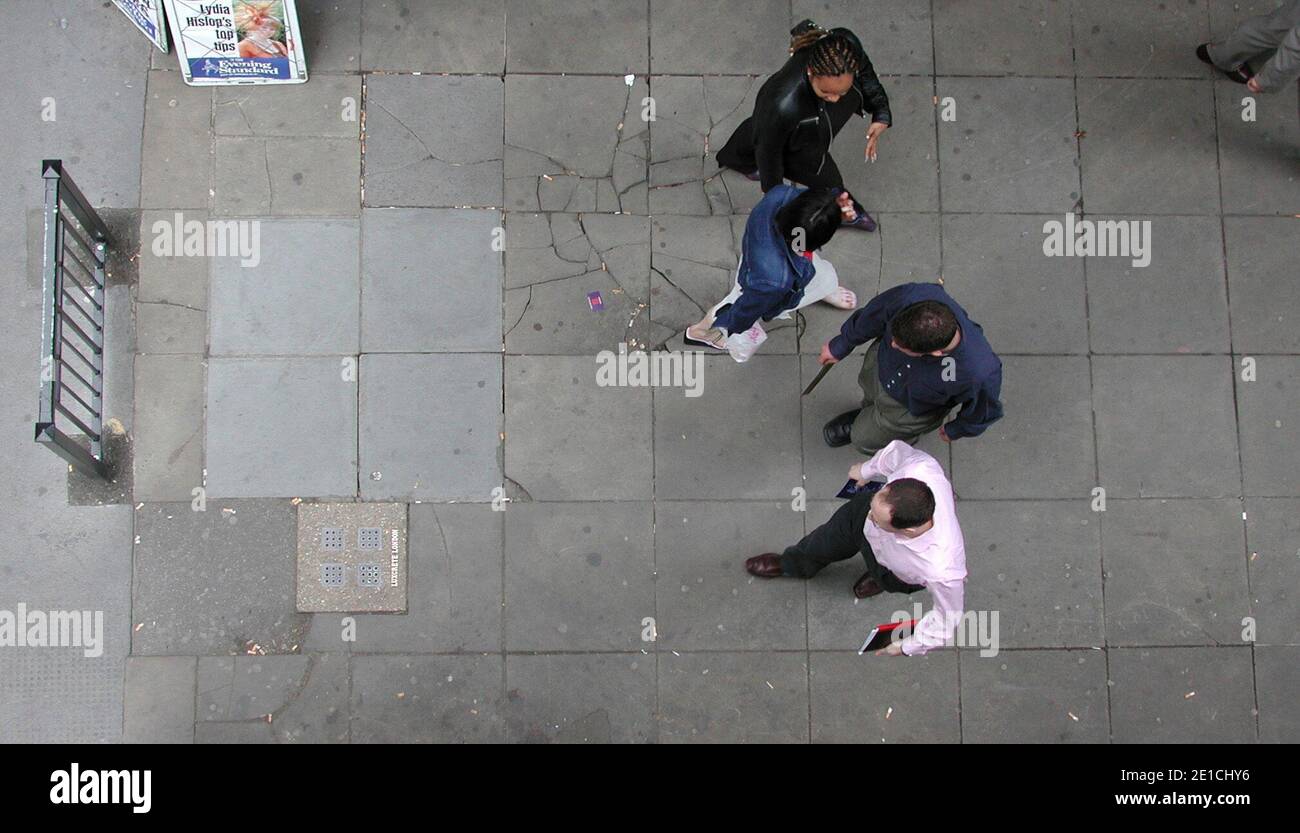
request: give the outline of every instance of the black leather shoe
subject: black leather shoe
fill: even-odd
[[[869,598],[884,592],[880,584],[872,577],[870,573],[864,573],[853,586],[853,592],[855,597],[859,599],[864,599]]]
[[[1220,70],[1214,64],[1208,52],[1209,43],[1199,45],[1196,49],[1196,56],[1204,63],[1211,66],[1231,80],[1240,84],[1246,84],[1255,74],[1248,63],[1243,63],[1239,68],[1230,71]]]
[[[766,553],[746,559],[745,566],[748,572],[756,577],[769,578],[780,577],[784,575],[779,554]]]
[[[831,447],[841,447],[851,443],[851,426],[862,409],[856,409],[843,413],[826,423],[823,430],[825,442]]]

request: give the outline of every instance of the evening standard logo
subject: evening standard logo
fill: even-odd
[[[237,59],[214,59],[210,58],[204,60],[199,67],[201,74],[206,77],[243,76],[262,76],[275,78],[280,76],[280,68],[273,62],[245,58]]]
[[[113,804],[130,805],[134,814],[148,813],[151,808],[151,770],[81,770],[79,763],[72,763],[68,770],[55,770],[51,775],[50,803],[55,804]]]
[[[80,647],[87,658],[97,658],[103,655],[103,611],[77,610],[29,610],[25,603],[19,603],[13,611],[0,609],[0,648],[11,647]]]

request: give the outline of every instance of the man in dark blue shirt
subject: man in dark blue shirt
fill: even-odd
[[[825,441],[834,448],[852,443],[862,453],[873,454],[897,438],[912,445],[922,435],[937,428],[945,442],[979,435],[1004,414],[1000,400],[1001,362],[986,340],[982,330],[939,284],[909,283],[881,293],[846,321],[839,335],[823,346],[819,360],[823,364],[839,362],[861,344],[874,340],[865,357],[859,380],[863,393],[862,407],[838,416],[824,426]],[[961,406],[954,420],[943,424],[949,412]]]

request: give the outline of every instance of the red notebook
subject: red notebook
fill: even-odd
[[[918,620],[911,619],[904,621],[897,621],[879,625],[873,628],[868,635],[859,652],[860,655],[885,648],[895,637],[895,632],[898,632],[896,638],[900,640],[910,635]]]

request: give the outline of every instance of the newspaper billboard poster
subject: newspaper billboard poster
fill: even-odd
[[[162,0],[113,0],[114,4],[163,52],[169,52],[167,31]]]
[[[307,80],[306,66],[294,0],[166,0],[179,60],[187,84],[198,85],[300,83]]]

